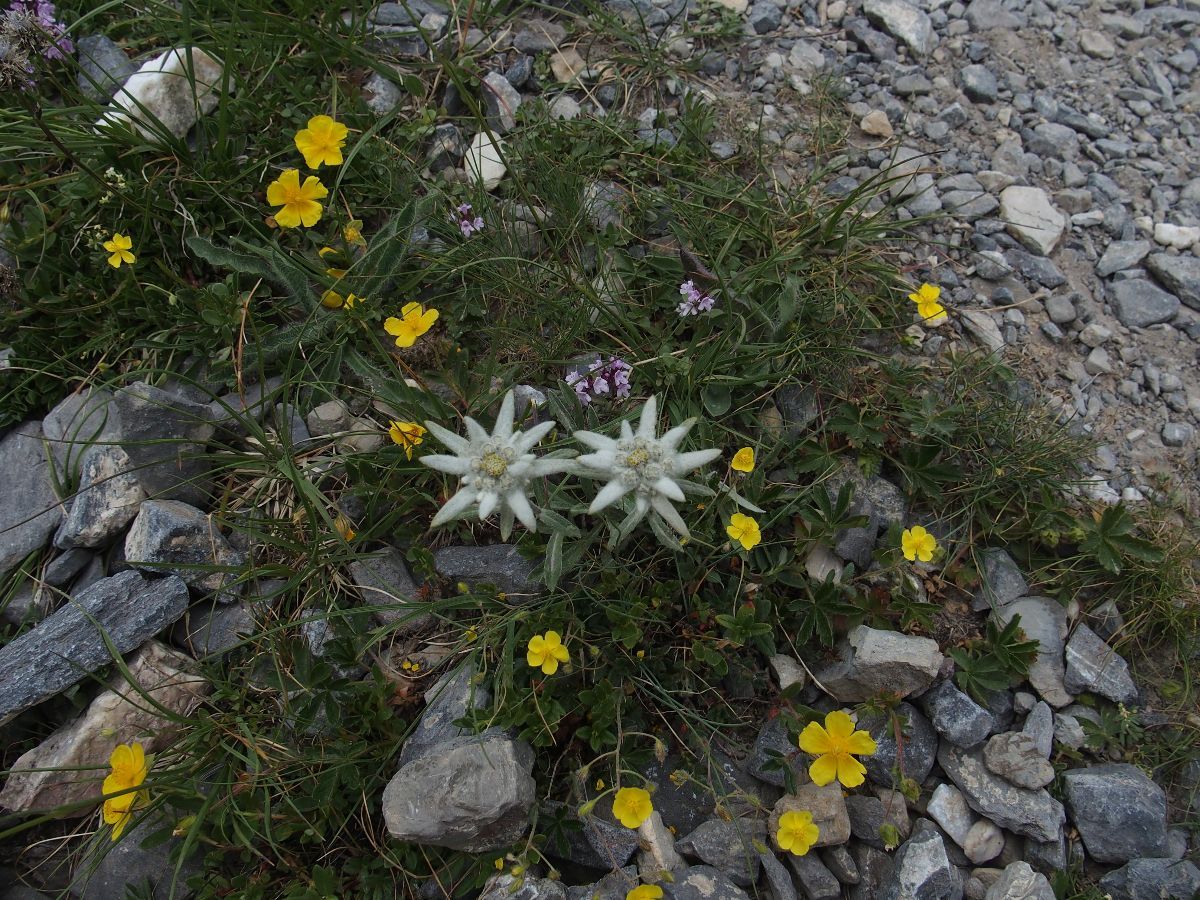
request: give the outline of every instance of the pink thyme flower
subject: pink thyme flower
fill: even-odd
[[[481,216],[473,215],[472,205],[469,203],[462,203],[456,210],[458,217],[456,221],[464,237],[468,238],[473,234],[483,229],[485,224]]]
[[[715,303],[715,299],[697,289],[691,279],[680,284],[679,292],[684,298],[677,307],[678,314],[682,317],[697,315],[701,312],[706,312],[712,309]]]
[[[631,392],[630,377],[633,368],[621,358],[610,357],[607,363],[600,359],[594,360],[585,371],[576,370],[569,372],[565,379],[566,383],[573,388],[582,405],[587,406],[596,399],[607,396],[620,400],[629,397]]]

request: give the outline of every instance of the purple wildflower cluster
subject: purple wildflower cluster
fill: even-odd
[[[62,60],[74,51],[74,45],[70,38],[66,36],[66,25],[57,19],[57,11],[54,3],[49,0],[12,0],[8,10],[10,14],[23,14],[31,17],[39,28],[44,31],[48,41],[42,50],[42,55],[49,60]]]
[[[706,312],[712,309],[715,303],[714,298],[697,289],[691,279],[680,284],[679,292],[684,298],[680,303],[677,309],[680,316],[697,315],[702,312]]]
[[[473,215],[472,205],[469,203],[463,203],[457,209],[458,218],[457,223],[464,237],[468,238],[473,234],[483,229],[485,224],[481,216]]]
[[[604,396],[609,396],[615,399],[625,399],[630,395],[631,389],[629,380],[633,368],[622,359],[611,356],[606,364],[601,358],[592,363],[586,371],[573,371],[568,374],[565,380],[575,391],[582,405],[587,406],[594,400]]]

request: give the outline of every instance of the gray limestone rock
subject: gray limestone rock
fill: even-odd
[[[787,853],[786,860],[800,886],[801,892],[809,900],[838,900],[841,896],[841,884],[831,871],[821,861],[815,852],[810,852],[802,856]]]
[[[840,882],[845,885],[853,885],[859,883],[860,877],[852,855],[846,845],[824,848],[818,852],[821,860]]]
[[[811,760],[805,755],[800,753],[795,740],[790,737],[781,718],[777,717],[768,721],[756,740],[746,764],[746,771],[759,780],[777,787],[785,787],[785,765],[801,783],[807,779],[807,770]],[[781,758],[787,761],[784,765],[780,765]]]
[[[231,570],[240,568],[245,560],[244,554],[233,549],[208,515],[185,503],[171,500],[146,500],[143,504],[125,540],[125,559],[130,565],[152,572],[165,572],[179,576],[198,591],[218,593],[216,598],[232,602],[241,591],[242,585],[236,582],[237,574]]]
[[[1066,217],[1054,207],[1045,191],[1040,188],[1013,185],[1001,191],[999,216],[1006,224],[1009,233],[1030,252],[1045,256],[1051,253],[1064,233],[1067,223]]]
[[[203,602],[189,609],[184,617],[177,624],[172,633],[174,641],[199,658],[220,654],[236,646],[258,629],[257,605],[244,601],[231,604],[224,604],[213,602]]]
[[[1101,277],[1107,277],[1117,272],[1135,267],[1149,254],[1152,247],[1151,242],[1144,240],[1135,240],[1131,241],[1112,241],[1108,246],[1098,262],[1095,270],[1097,275]]]
[[[1116,702],[1131,705],[1137,702],[1137,689],[1129,673],[1126,661],[1114,651],[1088,626],[1079,623],[1068,642],[1065,651],[1066,672],[1065,687],[1073,693],[1093,692]]]
[[[932,725],[942,738],[960,747],[968,748],[983,743],[994,726],[993,716],[955,686],[952,681],[946,679],[918,697],[915,702],[929,717]]]
[[[492,131],[498,134],[505,134],[516,126],[516,114],[522,102],[521,94],[502,73],[490,72],[483,79],[481,85],[482,98],[487,121]]]
[[[908,838],[911,828],[906,803],[902,794],[897,791],[884,792],[884,797],[876,797],[863,794],[852,794],[846,797],[846,805],[851,827],[851,833],[855,839],[880,850],[888,849],[879,832],[885,824],[895,828],[901,839]]]
[[[443,674],[424,694],[426,705],[415,728],[406,740],[400,758],[401,767],[416,758],[437,752],[439,746],[448,741],[473,735],[472,730],[453,724],[458,720],[464,718],[473,710],[483,709],[490,703],[491,695],[485,687],[476,683],[476,673],[473,664],[465,663],[457,668]],[[490,729],[486,734],[496,734],[496,729]]]
[[[845,798],[837,781],[822,786],[811,783],[799,785],[794,794],[785,794],[776,802],[769,819],[767,831],[773,846],[775,841],[781,816],[790,811],[808,811],[820,832],[815,848],[841,844],[847,841],[852,833]]]
[[[701,865],[689,868],[669,886],[671,900],[748,900],[748,895],[720,871],[710,866]]]
[[[853,844],[850,849],[860,876],[858,884],[852,886],[849,892],[851,900],[877,900],[885,882],[890,878],[893,867],[892,857],[888,853],[863,844]]]
[[[96,582],[34,628],[0,648],[0,726],[23,711],[73,685],[112,660],[100,630],[121,654],[130,652],[182,616],[188,603],[187,586],[177,577],[151,580],[132,570]]]
[[[987,889],[984,900],[1055,900],[1056,896],[1047,878],[1040,873],[1034,871],[1027,862],[1017,861],[1006,866],[999,878]]]
[[[463,581],[471,585],[492,584],[500,591],[511,594],[535,594],[541,589],[541,583],[531,577],[536,563],[521,556],[516,546],[507,543],[481,546],[466,545],[445,547],[434,552],[434,564],[439,574],[450,580]]]
[[[418,586],[409,571],[402,552],[390,547],[374,555],[356,560],[349,565],[350,573],[366,606],[374,607],[373,618],[383,626],[393,626],[396,633],[401,635],[419,630],[430,624],[434,618],[431,613],[420,610],[417,604]]]
[[[776,855],[769,850],[764,850],[758,854],[763,873],[763,878],[769,900],[799,900],[794,882],[786,867],[781,863]]]
[[[743,887],[749,887],[757,881],[762,866],[754,844],[766,845],[766,830],[761,820],[740,818],[727,821],[720,819],[709,820],[684,837],[676,841],[675,849],[685,856],[697,859],[720,870],[736,884]]]
[[[44,547],[62,519],[62,509],[54,490],[47,452],[43,444],[42,422],[32,421],[18,426],[0,440],[0,484],[4,485],[0,500],[0,575],[7,573],[31,553]]]
[[[70,892],[80,900],[113,900],[126,897],[134,888],[148,892],[136,895],[157,900],[188,900],[195,892],[186,885],[187,879],[203,870],[203,854],[198,846],[178,864],[171,859],[172,852],[184,839],[174,837],[145,850],[141,845],[151,834],[169,826],[169,822],[161,817],[152,817],[135,825],[115,844],[103,848],[104,854],[84,855],[75,871]]]
[[[1020,627],[1027,637],[1038,642],[1037,656],[1030,668],[1028,681],[1051,706],[1058,708],[1068,705],[1072,699],[1065,686],[1065,667],[1063,662],[1064,642],[1067,632],[1066,610],[1057,600],[1045,597],[1032,596],[1019,599],[993,610],[992,616],[1002,625],[1006,625],[1016,616],[1020,616]]]
[[[1200,310],[1200,257],[1187,254],[1174,255],[1165,253],[1157,253],[1150,256],[1146,263],[1146,267],[1156,280],[1191,309]]]
[[[1114,282],[1107,287],[1112,302],[1114,313],[1120,322],[1128,327],[1144,327],[1169,321],[1176,316],[1180,308],[1180,298],[1161,289],[1147,279],[1133,278],[1127,280]]]
[[[894,37],[903,42],[920,57],[927,56],[932,50],[937,40],[930,18],[925,12],[903,0],[867,0],[863,5],[863,12],[871,22],[881,27]]]
[[[999,607],[1027,595],[1029,585],[1020,570],[1007,552],[999,548],[989,548],[979,553],[980,577],[981,581],[972,603],[972,608],[976,610]],[[1072,308],[1071,319],[1075,315]]]
[[[93,101],[106,103],[136,69],[124,51],[105,35],[94,34],[79,38],[75,41],[79,68],[76,78],[80,92]]]
[[[547,878],[532,877],[531,873],[522,874],[519,878],[508,872],[503,872],[492,877],[485,885],[477,900],[567,900],[568,890],[560,881]],[[445,896],[440,887],[434,887],[438,892]],[[418,896],[431,896],[422,891]],[[613,900],[619,895],[613,890]],[[610,891],[616,886],[605,886]]]
[[[639,848],[638,832],[610,822],[598,816],[592,815],[581,821],[567,805],[556,801],[547,801],[542,808],[544,813],[556,819],[563,817],[578,828],[563,830],[566,842],[566,853],[554,840],[547,847],[549,853],[590,869],[613,870],[627,864]]]
[[[1121,864],[1140,857],[1162,857],[1166,848],[1166,799],[1163,790],[1134,765],[1112,763],[1097,766],[1068,770],[1063,777],[1067,805],[1089,855],[1098,862]]]
[[[1053,749],[1053,713],[1049,705],[1043,701],[1039,701],[1026,717],[1021,731],[1030,736],[1040,755],[1048,759]]]
[[[861,625],[854,629],[838,647],[836,660],[824,666],[815,674],[824,687],[838,699],[845,702],[860,701],[887,693],[901,698],[926,689],[937,675],[944,660],[936,641],[892,631],[884,631]]]
[[[518,841],[525,834],[536,797],[536,785],[531,776],[533,753],[528,745],[500,736],[468,736],[441,743],[436,753],[418,758],[402,765],[383,791],[383,813],[390,835],[400,840],[478,853],[504,848]]]
[[[937,830],[924,821],[925,828],[918,827],[913,836],[898,849],[894,858],[891,875],[884,883],[879,896],[880,900],[906,900],[919,897],[931,900],[962,900],[963,888],[957,870],[950,862],[942,837]]]
[[[963,67],[959,72],[959,80],[964,93],[970,101],[977,103],[992,103],[997,99],[999,87],[995,74],[984,65],[974,64]]]
[[[68,512],[55,537],[55,546],[64,549],[76,547],[98,549],[106,546],[134,519],[146,495],[129,456],[119,445],[93,445],[82,452],[80,486],[73,498]]]
[[[521,52],[533,54],[552,51],[558,47],[566,38],[566,29],[560,23],[538,18],[525,21],[522,29],[513,37],[513,48]]]
[[[953,783],[959,788],[972,809],[1004,828],[1043,842],[1058,840],[1066,814],[1061,803],[1052,798],[1044,789],[1030,790],[1019,788],[989,771],[979,750],[965,751],[944,743],[938,753],[938,761]]]
[[[900,723],[903,745],[901,769],[904,775],[920,783],[927,777],[933,766],[938,748],[938,737],[928,719],[915,707],[908,703],[899,703],[893,711]],[[867,768],[868,778],[876,784],[886,787],[893,787],[893,771],[901,761],[901,753],[898,747],[891,715],[882,715],[860,717],[859,728],[869,731],[877,745],[876,753],[861,760]]]
[[[1034,737],[1023,732],[1007,732],[990,737],[983,750],[983,757],[988,770],[1018,787],[1033,790],[1044,787],[1052,782],[1055,776],[1054,770],[1046,757],[1042,754]]]
[[[1024,27],[1027,20],[1025,14],[1008,9],[1001,0],[971,0],[965,11],[965,17],[973,31],[979,32],[997,29],[1013,30]]]
[[[1141,858],[1132,860],[1125,865],[1106,874],[1100,879],[1099,889],[1114,900],[1191,900],[1200,895],[1200,869],[1190,861],[1164,858]]]

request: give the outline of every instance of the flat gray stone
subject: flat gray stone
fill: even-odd
[[[1065,681],[1067,689],[1073,693],[1093,692],[1116,702],[1132,706],[1138,699],[1137,689],[1129,672],[1127,662],[1113,650],[1088,626],[1079,623],[1068,642],[1065,651],[1066,672]]]
[[[146,494],[133,468],[132,459],[119,445],[92,445],[82,453],[79,489],[71,501],[70,509],[53,540],[59,549],[81,548],[101,549],[111,543],[136,516]]]
[[[863,5],[863,11],[868,20],[880,27],[897,39],[903,42],[915,53],[922,58],[931,52],[937,41],[930,18],[924,11],[902,0],[867,0]]]
[[[476,683],[476,669],[469,662],[443,674],[424,694],[426,705],[413,731],[406,740],[400,758],[400,765],[437,751],[438,746],[448,741],[472,735],[473,730],[453,724],[475,710],[484,709],[491,701],[490,692],[482,685]],[[484,734],[498,734],[494,728]]]
[[[102,580],[77,594],[72,600],[32,629],[0,649],[0,726],[23,711],[59,693],[113,660],[100,633],[104,634],[120,654],[128,653],[180,618],[188,605],[187,585],[178,576],[151,580],[132,570]]]
[[[513,47],[520,52],[533,54],[552,51],[558,47],[566,38],[566,29],[560,23],[539,18],[527,20],[522,28],[513,39]]]
[[[991,737],[983,749],[983,757],[988,770],[1018,787],[1033,790],[1047,786],[1055,779],[1054,770],[1046,757],[1042,754],[1034,737],[1023,732],[1006,732]]]
[[[710,866],[701,865],[690,867],[669,886],[671,900],[748,900],[748,895],[719,870]]]
[[[16,566],[30,554],[45,547],[62,518],[63,512],[53,488],[50,465],[42,439],[42,422],[32,421],[17,426],[0,441],[0,484],[4,485],[0,498],[0,577]]]
[[[699,860],[720,870],[736,884],[743,887],[749,887],[757,881],[761,868],[761,862],[753,844],[766,845],[766,830],[761,820],[749,819],[734,819],[730,821],[713,819],[703,823],[696,829],[676,842],[675,849],[684,856]]]
[[[1004,605],[1027,595],[1028,591],[1028,584],[1019,568],[1006,551],[998,548],[989,548],[980,553],[978,559],[980,566],[980,586],[972,602],[972,609],[977,611]]]
[[[516,114],[522,102],[521,94],[500,72],[489,72],[483,79],[480,88],[487,121],[492,131],[498,134],[505,134],[516,126]]]
[[[80,92],[93,101],[104,103],[111,99],[118,89],[137,69],[120,47],[104,35],[95,34],[78,38],[75,42],[79,67],[76,78]]]
[[[1114,313],[1120,322],[1128,327],[1144,327],[1169,321],[1177,315],[1181,305],[1178,297],[1163,290],[1149,280],[1141,278],[1133,278],[1108,284],[1108,292],[1112,302]]]
[[[395,548],[389,548],[371,556],[359,559],[350,564],[349,571],[366,606],[374,607],[373,617],[379,624],[392,627],[400,635],[417,631],[432,623],[435,616],[419,607],[418,586],[408,569],[402,552]]]
[[[1001,0],[971,0],[965,11],[965,16],[972,30],[978,32],[996,29],[1012,30],[1024,27],[1027,21],[1026,16],[1022,13],[1015,12],[1005,7]]]
[[[1027,862],[1017,861],[1006,866],[998,879],[987,890],[984,900],[1055,900],[1056,896],[1047,878],[1039,872],[1035,872]]]
[[[167,827],[168,823],[163,817],[152,817],[131,827],[117,843],[103,847],[104,854],[83,857],[75,871],[70,892],[81,900],[114,900],[126,897],[132,888],[150,892],[136,895],[152,897],[156,900],[188,900],[195,892],[185,884],[188,878],[203,871],[203,854],[198,846],[179,866],[171,860],[171,853],[185,838],[172,838],[151,848],[143,849],[141,844],[153,833]]]
[[[508,544],[481,545],[450,546],[434,551],[434,565],[439,574],[448,579],[465,582],[470,585],[493,584],[500,592],[520,594],[536,594],[543,585],[532,577],[536,563],[521,556],[516,546]]]
[[[1163,790],[1134,765],[1111,763],[1092,767],[1068,770],[1063,777],[1066,802],[1089,856],[1101,863],[1122,864],[1139,857],[1163,857],[1167,846],[1166,821],[1166,799]]]
[[[939,683],[916,699],[916,703],[929,717],[932,725],[942,738],[960,747],[968,748],[983,743],[994,726],[993,716],[953,684],[949,679]]]
[[[1200,257],[1188,254],[1175,255],[1164,253],[1157,253],[1150,256],[1146,263],[1146,268],[1161,285],[1192,309],[1200,310]]]
[[[920,783],[924,781],[933,767],[939,743],[937,735],[928,719],[915,706],[903,701],[895,707],[894,712],[901,724],[902,750],[898,747],[891,717],[887,715],[860,716],[859,727],[869,732],[878,745],[876,753],[860,760],[867,767],[867,777],[875,784],[890,788],[894,786],[892,770],[900,766],[904,775]]]
[[[1099,882],[1099,889],[1114,900],[1190,900],[1200,895],[1200,869],[1190,861],[1164,858],[1142,858],[1132,860],[1127,864],[1104,875]]]
[[[245,554],[232,548],[208,515],[185,503],[172,500],[148,500],[143,502],[125,541],[125,559],[130,565],[152,572],[165,572],[179,576],[199,592],[217,592],[217,599],[233,601],[242,589],[235,571],[245,563]]]
[[[536,785],[531,775],[534,757],[529,745],[500,736],[469,736],[441,743],[437,753],[417,758],[401,766],[383,792],[383,813],[389,833],[399,840],[477,853],[503,849],[521,840],[529,826],[529,818],[536,799]]]
[[[627,865],[639,848],[638,830],[624,828],[597,815],[588,816],[582,821],[563,802],[549,801],[542,806],[544,813],[557,818],[562,816],[579,827],[575,829],[564,829],[566,844],[566,852],[552,839],[546,847],[548,853],[589,869],[612,870]],[[623,900],[625,891],[619,896]]]
[[[1043,701],[1039,701],[1027,716],[1021,730],[1033,739],[1035,745],[1042,756],[1049,759],[1053,748],[1053,713],[1049,705]]]
[[[1055,600],[1045,597],[1032,596],[1019,599],[993,610],[992,616],[1004,626],[1015,616],[1020,616],[1020,627],[1027,637],[1038,642],[1037,656],[1030,668],[1028,680],[1042,698],[1057,709],[1069,704],[1073,698],[1067,691],[1064,683],[1065,671],[1063,656],[1067,628],[1066,609]]]
[[[890,876],[884,883],[879,895],[880,900],[908,900],[920,897],[929,900],[962,900],[963,887],[956,868],[950,863],[941,834],[924,819],[912,837],[897,850]]]
[[[790,853],[786,854],[786,860],[800,886],[801,892],[809,900],[838,900],[841,895],[841,884],[831,871],[821,861],[815,852],[811,851],[807,854],[799,856]]]
[[[858,841],[882,850],[887,849],[880,833],[883,826],[888,825],[893,826],[903,841],[912,832],[905,799],[898,791],[884,791],[880,797],[852,793],[844,799],[850,822],[852,836]]]
[[[836,659],[820,668],[815,675],[823,686],[841,702],[860,701],[883,694],[890,694],[902,698],[926,689],[937,675],[944,660],[936,641],[892,631],[885,631],[862,625],[856,627],[838,647]]]
[[[1029,790],[1017,787],[987,769],[981,751],[960,749],[944,743],[938,751],[938,761],[953,783],[958,787],[972,809],[1002,827],[1042,842],[1058,840],[1065,818],[1065,813],[1062,804],[1052,798],[1045,789]]]
[[[1144,240],[1134,240],[1130,241],[1112,241],[1108,246],[1098,262],[1095,269],[1097,276],[1106,277],[1120,271],[1135,267],[1149,254],[1152,247],[1151,242]]]
[[[1057,245],[1065,231],[1067,221],[1065,216],[1054,207],[1045,191],[1039,188],[1013,185],[1001,191],[999,216],[1007,225],[1008,232],[1029,251],[1044,256],[1049,255]]]

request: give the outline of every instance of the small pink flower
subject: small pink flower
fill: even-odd
[[[465,238],[468,238],[474,233],[481,231],[484,227],[485,223],[481,216],[474,215],[471,203],[463,203],[457,207],[456,211],[458,215],[456,221],[461,232]]]

